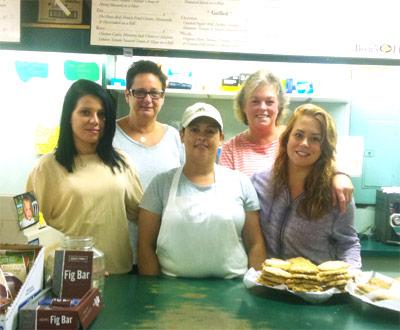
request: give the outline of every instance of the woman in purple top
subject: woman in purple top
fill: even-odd
[[[284,259],[301,256],[305,257],[318,264],[328,260],[340,260],[348,262],[354,268],[361,268],[360,245],[357,233],[354,227],[354,200],[348,207],[346,213],[341,213],[337,207],[332,207],[331,186],[335,168],[336,131],[333,119],[324,109],[312,104],[306,104],[300,106],[296,109],[280,139],[280,145],[278,155],[272,170],[256,174],[251,178],[256,189],[261,205],[261,223],[266,243],[268,257],[275,257]]]

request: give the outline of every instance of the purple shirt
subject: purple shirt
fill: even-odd
[[[317,264],[330,260],[341,260],[347,262],[354,268],[361,268],[360,244],[357,233],[354,227],[354,201],[348,205],[346,213],[340,215],[339,208],[333,208],[320,219],[309,220],[297,214],[296,210],[304,195],[302,194],[293,201],[286,187],[277,197],[272,198],[272,172],[268,171],[254,174],[251,178],[259,199],[261,208],[260,213],[261,225],[266,244],[268,258],[278,258],[285,259],[302,256]]]

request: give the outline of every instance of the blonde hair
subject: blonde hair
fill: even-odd
[[[288,105],[288,101],[285,95],[285,93],[279,78],[270,72],[265,70],[258,70],[249,76],[246,80],[243,86],[239,92],[236,96],[234,103],[234,108],[237,119],[242,122],[246,125],[248,125],[248,122],[246,114],[244,110],[247,101],[252,95],[258,87],[263,86],[270,86],[274,87],[277,95],[278,101],[278,113],[275,125],[278,126],[280,120],[284,117],[285,111]]]
[[[280,146],[273,170],[273,192],[275,196],[283,190],[288,184],[288,161],[287,146],[290,135],[294,126],[298,119],[304,116],[308,116],[314,118],[319,122],[321,130],[321,154],[319,158],[313,165],[312,169],[305,179],[304,186],[304,191],[305,197],[299,204],[297,211],[300,215],[310,219],[316,219],[320,218],[328,212],[332,208],[331,197],[331,184],[335,169],[335,158],[337,138],[335,124],[333,119],[329,113],[322,108],[313,104],[305,104],[296,108],[288,122],[286,128],[280,137]]]

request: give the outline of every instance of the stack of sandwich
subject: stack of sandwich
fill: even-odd
[[[396,282],[396,280],[383,279],[378,277],[372,277],[365,283],[359,283],[356,287],[355,292],[359,295],[365,296],[372,301],[391,300],[400,300],[400,282]]]
[[[349,264],[342,261],[327,261],[317,266],[309,260],[302,257],[292,258],[293,259],[284,260],[273,258],[264,260],[262,271],[258,281],[261,285],[271,286],[286,285],[288,289],[297,292],[318,292],[325,291],[334,287],[343,290],[351,276],[348,271]]]

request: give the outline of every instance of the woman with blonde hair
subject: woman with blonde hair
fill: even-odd
[[[238,119],[249,128],[235,136],[223,144],[219,164],[242,172],[251,177],[255,173],[269,169],[273,166],[279,145],[279,137],[285,127],[282,124],[287,111],[288,100],[286,96],[280,80],[276,75],[266,70],[258,70],[249,76],[237,96],[234,103],[235,113]],[[340,210],[344,212],[352,197],[353,187],[351,180],[342,173],[336,171],[331,192],[333,205],[339,204]]]
[[[331,192],[332,179],[335,173],[336,131],[333,119],[324,109],[312,104],[304,104],[295,109],[294,113],[280,137],[280,146],[274,166],[272,170],[259,173],[252,176],[252,181],[256,189],[261,205],[261,224],[266,243],[268,256],[286,259],[299,256],[303,256],[318,264],[328,260],[339,260],[346,261],[355,268],[361,268],[360,245],[354,225],[354,201],[350,203],[345,213],[340,213],[338,207],[333,207]]]

